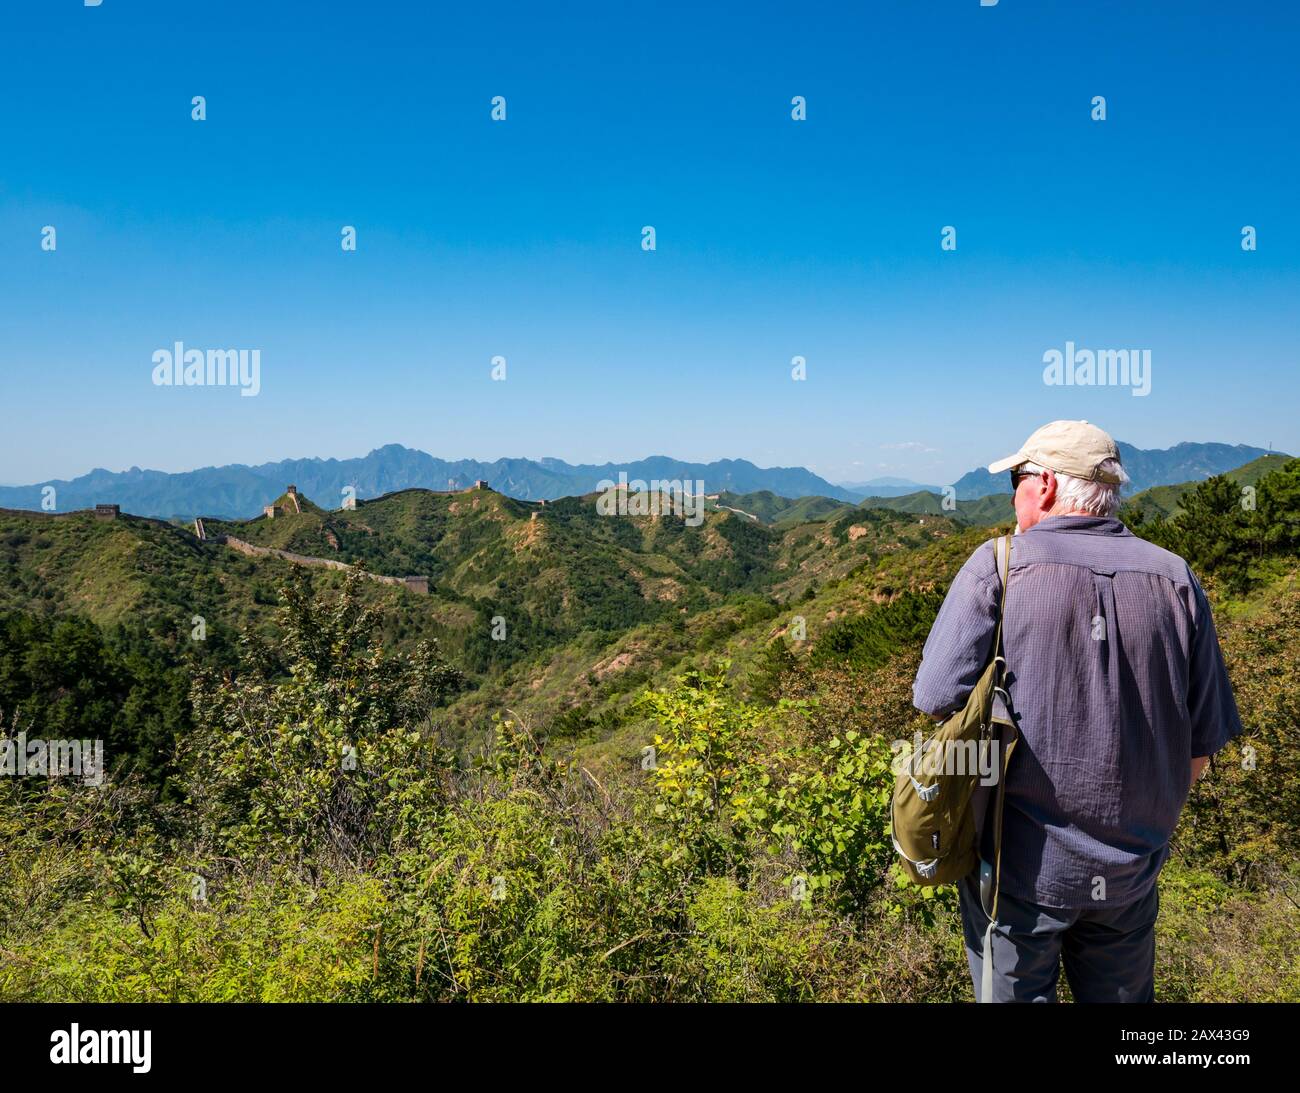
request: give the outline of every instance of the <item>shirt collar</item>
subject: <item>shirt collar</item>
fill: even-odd
[[[1132,532],[1117,518],[1086,515],[1058,515],[1044,518],[1024,534],[1032,534],[1040,530],[1050,532],[1075,532],[1094,535],[1131,536]]]

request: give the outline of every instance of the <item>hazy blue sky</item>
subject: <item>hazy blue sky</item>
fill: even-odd
[[[136,465],[167,470],[305,456],[353,456],[394,441],[450,458],[514,455],[600,462],[660,454],[807,466],[835,481],[895,474],[940,483],[1014,448],[1033,427],[1055,417],[1087,417],[1142,448],[1211,439],[1300,451],[1300,221],[1297,5],[1268,1],[1159,3],[942,0],[922,3],[322,3],[6,0],[0,22],[0,482],[18,483]],[[180,340],[190,347],[262,349],[262,392],[153,386],[151,354]],[[1153,390],[1045,386],[1042,354],[1070,340],[1086,348],[1150,348]],[[358,251],[340,250],[341,226],[357,226]],[[1258,228],[1258,251],[1241,250],[1242,225]],[[191,121],[191,96],[206,96],[208,120]],[[507,97],[507,121],[490,120],[492,96]],[[1108,120],[1090,120],[1092,96],[1106,96]],[[491,381],[492,356],[506,356],[508,380]],[[808,380],[791,381],[792,356],[807,358]],[[792,96],[807,97],[807,121],[791,120]],[[42,226],[57,227],[57,251],[41,250]],[[957,228],[957,251],[939,249],[944,225]],[[657,251],[641,250],[642,226],[657,228]]]

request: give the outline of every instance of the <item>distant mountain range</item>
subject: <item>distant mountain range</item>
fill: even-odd
[[[847,483],[837,483],[841,488],[849,491],[859,497],[885,497],[904,496],[919,492],[942,492],[941,486],[918,483],[908,479],[893,477],[880,477],[861,482]]]
[[[1167,449],[1143,450],[1121,441],[1116,441],[1122,463],[1131,480],[1124,494],[1130,496],[1152,487],[1200,480],[1233,470],[1259,457],[1270,454],[1268,449],[1244,445],[1184,442]],[[1011,491],[1007,473],[993,475],[983,468],[977,468],[964,475],[954,484],[957,500],[973,500],[992,494]]]
[[[445,460],[393,443],[354,459],[295,459],[250,466],[237,464],[176,473],[135,469],[119,473],[98,469],[75,479],[0,488],[0,508],[41,509],[44,489],[54,486],[57,511],[64,512],[110,502],[133,514],[170,518],[191,518],[199,515],[237,519],[255,516],[291,483],[325,506],[341,506],[345,487],[353,487],[361,500],[403,489],[459,490],[485,479],[495,491],[523,500],[548,500],[591,493],[602,480],[618,480],[621,471],[631,480],[702,480],[706,493],[741,495],[767,491],[782,498],[824,497],[855,504],[866,497],[897,497],[942,490],[902,479],[879,479],[837,486],[802,467],[761,468],[743,459],[698,463],[657,456],[620,464],[574,465],[558,459]],[[1123,462],[1133,480],[1129,495],[1152,487],[1191,481],[1230,471],[1267,453],[1266,448],[1212,443],[1182,443],[1165,450],[1143,450],[1120,442]],[[1008,491],[1007,477],[979,469],[967,473],[954,484],[958,500],[970,500]]]
[[[136,469],[118,473],[97,469],[76,479],[0,488],[0,507],[40,509],[43,488],[54,486],[57,510],[64,512],[113,502],[129,513],[166,518],[208,516],[239,519],[256,516],[290,484],[327,507],[341,507],[344,487],[352,486],[361,500],[403,489],[461,490],[485,479],[494,490],[521,500],[548,500],[591,493],[602,480],[618,481],[621,471],[631,480],[702,480],[706,493],[770,491],[788,497],[819,495],[850,502],[858,497],[803,468],[760,468],[744,459],[697,463],[657,456],[620,464],[572,465],[558,459],[445,460],[393,443],[354,459],[296,459],[251,466],[236,464],[175,473]]]

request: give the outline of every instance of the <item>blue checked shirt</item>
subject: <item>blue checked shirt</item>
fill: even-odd
[[[1169,852],[1168,843],[1189,792],[1191,758],[1212,755],[1242,729],[1205,593],[1183,559],[1135,536],[1116,518],[1055,515],[1014,537],[1003,637],[1008,683],[1020,735],[1007,776],[1000,888],[1015,897],[1058,909],[1120,905],[1148,894]],[[938,717],[961,708],[992,654],[998,591],[992,540],[976,550],[955,577],[927,640],[913,692],[916,707]]]

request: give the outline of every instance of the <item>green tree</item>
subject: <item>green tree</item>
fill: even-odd
[[[434,644],[421,642],[408,656],[391,655],[372,640],[377,621],[374,610],[360,604],[360,572],[352,572],[336,602],[314,598],[307,573],[298,567],[282,592],[281,638],[273,649],[246,638],[243,663],[237,673],[200,672],[193,690],[196,728],[180,752],[184,784],[199,831],[211,850],[238,857],[263,855],[282,862],[301,862],[314,872],[318,856],[359,865],[403,846],[428,815],[441,807],[448,758],[429,733],[431,712],[462,686],[462,673],[442,660]]]

